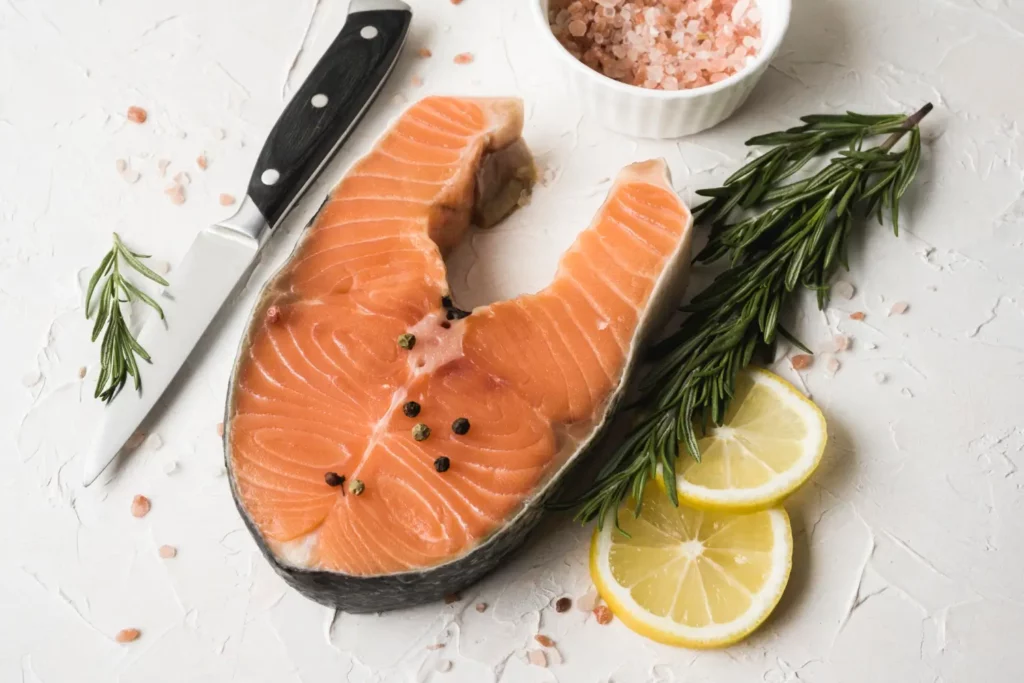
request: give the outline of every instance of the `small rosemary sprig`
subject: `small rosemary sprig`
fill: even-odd
[[[580,521],[598,520],[598,525],[629,496],[636,498],[638,516],[646,484],[661,472],[667,482],[675,482],[676,462],[681,446],[699,461],[698,432],[724,420],[739,371],[751,362],[757,348],[772,345],[778,334],[805,348],[778,324],[779,314],[799,284],[817,291],[819,308],[827,304],[831,278],[839,265],[846,267],[845,245],[857,216],[890,213],[894,231],[898,231],[899,202],[917,173],[921,151],[919,123],[933,107],[929,104],[913,115],[869,116],[854,113],[803,117],[803,126],[750,139],[746,144],[773,146],[768,152],[751,161],[716,188],[697,192],[708,200],[693,209],[696,221],[710,227],[709,242],[695,260],[706,264],[727,257],[731,265],[683,309],[690,313],[681,328],[654,347],[653,360],[639,385],[640,396],[632,408],[636,420],[631,433],[600,470],[592,487],[578,500]],[[839,149],[838,153],[823,170],[802,180],[789,180],[818,155]],[[881,135],[890,135],[881,145],[865,150],[864,140]],[[908,143],[901,151],[892,149],[909,132]],[[668,485],[669,497],[678,505],[675,485]]]
[[[85,301],[87,319],[93,319],[93,293],[97,294],[98,303],[95,307],[96,317],[92,333],[92,342],[104,331],[100,355],[101,367],[94,396],[107,402],[111,401],[127,383],[129,377],[133,378],[135,390],[141,390],[141,377],[135,355],[150,363],[151,358],[131,333],[121,311],[121,304],[139,300],[154,308],[163,320],[164,312],[156,301],[125,278],[121,271],[122,263],[151,280],[164,286],[169,284],[164,278],[143,264],[141,260],[150,257],[130,251],[124,244],[117,233],[113,233],[113,246],[103,259],[89,281]]]

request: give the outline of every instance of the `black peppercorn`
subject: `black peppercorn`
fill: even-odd
[[[468,419],[464,417],[458,417],[452,424],[452,431],[458,435],[465,435],[470,430],[470,423]]]

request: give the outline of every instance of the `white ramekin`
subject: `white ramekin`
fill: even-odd
[[[692,134],[719,124],[733,114],[748,97],[778,51],[789,25],[792,0],[756,0],[762,14],[762,48],[752,62],[742,71],[723,81],[696,89],[673,91],[652,90],[621,83],[590,69],[564,49],[551,32],[548,17],[549,0],[530,0],[543,45],[564,68],[574,93],[580,98],[589,113],[607,128],[635,137],[650,138],[674,138]]]

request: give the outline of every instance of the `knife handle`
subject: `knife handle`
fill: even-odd
[[[349,16],[342,30],[288,104],[266,140],[249,183],[248,193],[272,230],[283,218],[358,124],[390,74],[404,43],[412,15],[410,8],[399,0],[352,0]]]

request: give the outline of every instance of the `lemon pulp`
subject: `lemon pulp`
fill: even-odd
[[[825,420],[819,409],[782,378],[762,369],[748,369],[738,374],[735,393],[722,426],[710,428],[698,442],[702,459],[698,462],[683,451],[677,463],[677,490],[681,499],[693,507],[733,511],[751,511],[773,506],[790,494],[808,479],[820,462],[827,439]]]
[[[590,570],[600,593],[616,615],[632,629],[659,642],[701,648],[729,645],[745,637],[765,620],[779,600],[789,576],[792,560],[792,538],[788,516],[780,507],[744,515],[674,507],[663,490],[651,485],[646,491],[640,517],[635,516],[634,502],[627,502],[620,511],[619,522],[628,537],[615,530],[615,520],[610,516],[593,537]]]

